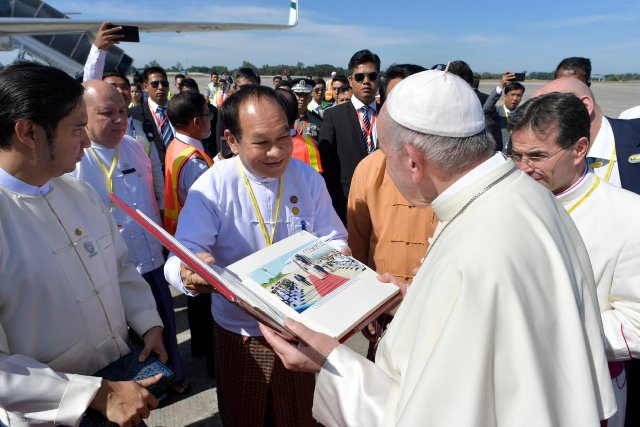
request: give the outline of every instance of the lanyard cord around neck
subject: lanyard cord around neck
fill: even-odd
[[[589,190],[575,203],[566,210],[570,214],[578,207],[592,194],[599,184],[601,180],[597,175],[596,179]]]
[[[266,226],[254,193],[239,158],[237,163],[243,178],[244,183],[250,197],[259,222],[264,239],[267,246],[271,246],[273,244],[281,203],[283,191],[283,177],[279,177],[279,193],[275,213],[273,219],[273,224],[270,235],[268,234]]]
[[[119,151],[120,145],[118,145],[116,149],[115,155],[113,159],[109,169],[106,168],[106,167],[96,152],[93,147],[90,147],[90,151],[99,164],[107,179],[107,185],[109,194],[114,194],[112,175],[115,169],[118,159],[119,155]],[[115,206],[113,202],[111,202],[111,207]]]
[[[370,140],[372,144],[373,142],[372,134],[376,120],[376,110],[371,107],[367,106],[368,110],[366,111],[372,110],[372,115],[370,121],[369,128],[367,129],[364,122],[363,115],[369,113],[362,113],[360,108],[356,110],[359,121],[360,126],[362,130],[366,135],[369,142]],[[367,117],[368,120],[368,114]]]
[[[506,105],[503,104],[503,108],[505,115],[505,117],[507,121],[507,128],[510,123],[510,114],[511,114],[510,110],[507,109]],[[511,130],[509,130],[510,135],[511,134]]]

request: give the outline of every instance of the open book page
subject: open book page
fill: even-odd
[[[309,327],[339,339],[347,334],[399,292],[397,285],[378,282],[375,272],[353,258],[345,255],[311,234],[303,231],[276,243],[227,267],[231,272],[235,273],[246,287],[253,290],[257,289],[274,308],[285,313],[289,317],[302,322]]]

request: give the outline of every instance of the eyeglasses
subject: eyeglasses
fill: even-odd
[[[323,89],[321,88],[314,88],[313,91],[314,92],[320,94],[318,93],[322,93]]]
[[[562,151],[567,151],[563,148],[561,148],[554,153],[547,155],[543,154],[539,154],[530,156],[518,153],[514,153],[509,156],[514,162],[519,163],[525,163],[531,166],[541,164]]]
[[[355,81],[360,83],[364,81],[365,77],[367,77],[371,81],[377,81],[379,73],[374,71],[375,72],[363,73],[354,73],[353,77]]]
[[[154,80],[148,83],[152,88],[157,89],[159,86],[166,87],[164,88],[169,87],[169,81],[167,80]]]

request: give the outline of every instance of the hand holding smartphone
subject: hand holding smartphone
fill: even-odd
[[[123,29],[116,34],[123,36],[117,42],[140,42],[139,35],[139,31],[137,26],[117,25],[112,24],[106,28],[109,29],[116,27],[120,27]]]

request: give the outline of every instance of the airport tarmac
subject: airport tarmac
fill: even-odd
[[[640,81],[629,81],[625,82],[592,82],[591,88],[597,102],[602,109],[605,115],[613,118],[617,118],[621,112],[631,107],[640,105]],[[547,83],[547,81],[524,81],[525,93],[523,98],[523,102],[529,99],[536,91]],[[479,91],[489,94],[497,85],[499,81],[481,81]],[[500,101],[498,105],[503,104]]]
[[[640,81],[628,81],[624,82],[592,82],[591,88],[598,103],[606,116],[617,118],[620,113],[628,108],[640,105]],[[527,100],[540,88],[548,81],[536,81],[524,81],[525,93],[523,98],[523,102]],[[480,84],[479,91],[489,94],[499,83],[497,80],[483,80]],[[201,75],[194,75],[189,77],[194,78],[197,82],[201,91],[204,92],[205,86],[210,81],[208,77]],[[261,76],[263,84],[271,86],[272,82],[272,76]],[[169,75],[171,85],[173,85],[173,76]],[[501,100],[496,105],[502,105]]]
[[[178,398],[169,396],[159,409],[153,411],[146,423],[151,426],[181,427],[185,426],[196,427],[221,427],[222,423],[218,411],[215,389],[215,381],[208,378],[204,358],[193,358],[190,353],[190,334],[187,323],[186,308],[186,296],[177,294],[172,288],[174,295],[174,303],[178,328],[178,340],[185,370],[192,385],[191,391],[185,396]],[[592,89],[597,101],[605,114],[611,117],[617,117],[623,110],[640,104],[640,80],[630,82],[593,82]],[[361,334],[355,334],[346,344],[361,354],[366,354],[367,342]],[[529,99],[534,92],[546,83],[541,81],[525,81],[526,90],[524,100]],[[490,93],[498,81],[482,81],[480,87],[481,92]],[[208,78],[198,76],[196,80],[203,91]],[[264,83],[271,83],[271,77],[263,77]]]

